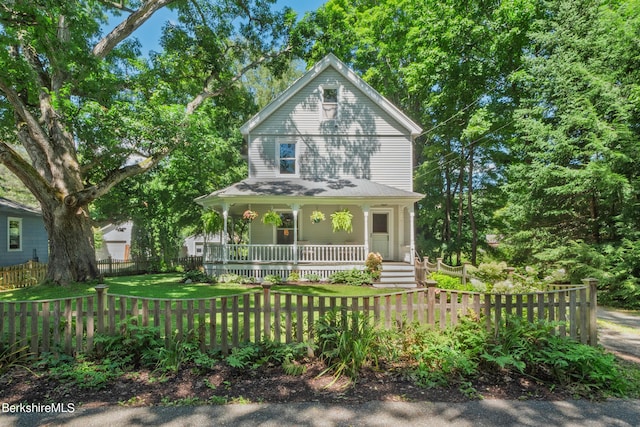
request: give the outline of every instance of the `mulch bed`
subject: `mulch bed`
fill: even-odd
[[[21,403],[74,403],[76,407],[92,407],[110,405],[141,406],[252,402],[257,403],[307,402],[334,403],[361,403],[369,401],[428,401],[461,402],[476,399],[515,399],[564,400],[571,397],[567,390],[552,389],[529,378],[516,376],[506,372],[488,372],[467,384],[448,387],[422,388],[390,366],[382,370],[366,369],[355,383],[349,383],[346,378],[339,378],[336,382],[330,374],[318,376],[326,367],[318,360],[308,360],[306,372],[299,376],[287,375],[280,366],[264,366],[257,369],[236,369],[222,362],[205,372],[190,366],[184,366],[177,373],[161,377],[156,373],[144,370],[123,375],[100,390],[87,389],[63,382],[45,373],[33,373],[21,368],[12,369],[0,377],[0,402],[12,404]]]

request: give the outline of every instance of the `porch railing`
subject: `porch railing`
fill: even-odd
[[[250,263],[254,262],[319,263],[363,263],[366,259],[366,247],[362,245],[322,245],[310,244],[288,245],[246,244],[229,244],[225,246],[220,244],[212,243],[206,246],[205,262]]]

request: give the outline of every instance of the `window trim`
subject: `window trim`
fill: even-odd
[[[299,151],[297,142],[281,141],[276,142],[276,175],[280,177],[299,177]],[[280,162],[282,160],[294,160],[294,173],[281,173]],[[293,158],[288,157],[280,158],[281,150],[281,145],[293,145],[295,153]]]
[[[23,252],[23,219],[18,217],[7,217],[7,252]],[[19,242],[19,248],[11,248],[11,222],[18,222]]]
[[[339,119],[340,115],[341,91],[341,86],[337,84],[324,84],[319,87],[320,97],[320,120],[329,122],[334,121]],[[325,117],[324,104],[330,104],[335,105],[336,110],[335,117],[331,118]],[[336,102],[325,102],[324,98],[324,94],[325,90],[336,90]]]

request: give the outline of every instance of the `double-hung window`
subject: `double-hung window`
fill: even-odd
[[[8,220],[8,251],[22,251],[22,219],[9,217]]]
[[[298,171],[297,166],[297,161],[296,150],[297,148],[295,143],[279,143],[278,149],[279,165],[279,175],[297,175]]]

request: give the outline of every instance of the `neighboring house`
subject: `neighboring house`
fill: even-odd
[[[110,224],[101,228],[102,238],[102,246],[96,250],[96,257],[98,261],[107,259],[110,257],[114,260],[130,261],[131,255],[131,249],[133,221],[116,224]],[[193,235],[188,237],[184,240],[182,250],[180,256],[202,256],[205,242],[219,242],[219,236],[209,236],[205,239],[205,235]]]
[[[48,235],[44,225],[43,217],[40,211],[10,200],[0,197],[0,267],[21,264],[33,260],[37,260],[42,263],[47,263],[49,254]]]
[[[196,199],[204,207],[218,211],[225,218],[241,219],[244,212],[250,210],[258,213],[258,217],[249,224],[249,244],[209,244],[205,253],[205,264],[209,272],[216,274],[229,272],[261,278],[268,274],[286,275],[289,270],[318,274],[325,277],[334,271],[362,267],[368,252],[379,252],[386,261],[406,262],[412,269],[415,248],[414,231],[414,204],[424,196],[413,191],[413,141],[421,132],[421,128],[330,53],[255,116],[242,126],[241,131],[248,144],[249,178],[228,187]],[[331,213],[347,209],[353,216],[351,232],[332,230]],[[265,224],[260,220],[270,210],[280,213],[284,223],[280,226]],[[327,219],[313,224],[310,217],[313,211],[322,212]]]
[[[109,224],[101,228],[102,238],[102,246],[96,250],[96,257],[98,261],[110,258],[114,260],[129,261],[130,256],[131,242],[133,223],[131,220],[126,222],[117,224]]]

